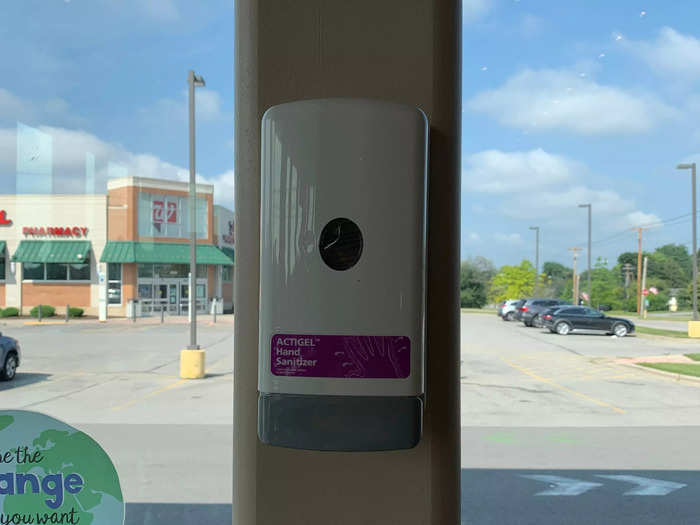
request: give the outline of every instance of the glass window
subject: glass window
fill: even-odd
[[[187,278],[189,274],[189,265],[183,264],[156,264],[154,271],[155,275],[161,278]]]
[[[108,263],[108,280],[112,281],[114,280],[121,281],[121,263]]]
[[[223,266],[222,269],[222,281],[225,282],[232,282],[233,274],[233,266]]]
[[[138,286],[138,294],[139,298],[144,299],[152,299],[153,295],[153,284],[146,284],[140,283]]]
[[[203,284],[197,284],[196,289],[196,296],[198,299],[206,297],[206,286]]]
[[[0,256],[0,280],[5,280],[6,278],[5,254],[3,252]]]
[[[199,278],[207,278],[208,274],[208,266],[206,265],[197,265],[196,272],[196,277]]]
[[[189,238],[189,198],[141,192],[138,201],[138,220],[139,236],[144,237],[150,237]],[[196,202],[196,212],[197,238],[206,238],[208,230],[208,208],[206,198],[197,197]]]
[[[108,263],[108,305],[120,305],[122,302],[121,286],[122,276],[122,265],[118,263]]]
[[[138,277],[141,278],[152,278],[153,276],[153,265],[151,264],[138,264]]]
[[[44,280],[44,263],[34,263],[24,262],[23,265],[23,278],[27,280]]]
[[[68,264],[64,263],[46,263],[46,280],[68,280]]]
[[[69,264],[69,280],[78,280],[89,281],[91,276],[90,265],[89,263],[83,263],[79,264]]]

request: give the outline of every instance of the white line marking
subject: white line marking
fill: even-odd
[[[520,475],[523,477],[554,485],[552,488],[535,494],[537,496],[576,496],[598,487],[602,486],[602,484],[558,476],[548,475]]]
[[[656,479],[629,475],[596,475],[599,477],[632,484],[637,485],[637,488],[625,492],[624,495],[653,496],[664,496],[672,492],[687,486],[686,484],[679,483]]]

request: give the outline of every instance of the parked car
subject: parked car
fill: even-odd
[[[606,314],[595,309],[583,306],[569,306],[556,309],[553,313],[547,312],[543,314],[544,326],[548,328],[551,332],[563,335],[567,335],[573,331],[601,331],[611,335],[622,337],[634,332],[636,326],[628,319],[607,316]]]
[[[15,339],[7,336],[3,336],[0,332],[0,363],[2,367],[0,370],[0,380],[11,380],[16,376],[16,371],[20,364],[21,356],[20,343]]]
[[[519,311],[520,306],[525,303],[526,299],[522,299],[518,300],[513,300],[512,304],[505,306],[503,310],[502,317],[504,321],[511,321],[515,320],[517,315]]]
[[[520,300],[513,299],[509,299],[501,303],[498,308],[497,312],[499,316],[503,318],[510,313],[515,311],[516,305]]]
[[[540,314],[547,309],[555,306],[570,305],[568,301],[557,299],[530,299],[522,307],[521,319],[526,326],[530,327],[534,326],[540,328],[544,325]]]

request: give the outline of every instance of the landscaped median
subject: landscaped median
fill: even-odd
[[[689,339],[688,333],[685,331],[664,329],[656,328],[645,326],[636,325],[635,329],[636,333],[640,334],[649,335],[653,335],[665,337],[682,338]]]
[[[698,378],[700,381],[700,353],[692,353],[683,355],[671,355],[647,357],[642,357],[618,360],[619,363],[627,365],[639,366],[656,371],[665,375],[671,375],[678,379],[682,376],[688,379]]]

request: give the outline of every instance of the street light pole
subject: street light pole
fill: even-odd
[[[195,154],[195,87],[206,85],[202,76],[196,76],[193,70],[188,71],[189,97],[189,212],[190,234],[190,271],[189,294],[190,332],[190,342],[188,349],[193,350],[200,349],[197,344],[196,303],[196,243],[197,239],[196,216],[196,179]]]
[[[540,228],[537,226],[532,226],[528,228],[531,230],[535,230],[536,234],[536,239],[535,262],[535,268],[536,272],[535,274],[534,293],[536,296],[538,286],[539,274],[539,244]]]
[[[693,318],[694,321],[698,321],[697,288],[697,282],[698,278],[697,274],[698,270],[697,259],[697,234],[696,230],[697,226],[696,207],[696,163],[692,163],[688,164],[681,164],[677,165],[677,169],[691,169],[692,187],[692,242],[693,282],[693,294],[692,298]]]
[[[579,208],[588,208],[588,243],[587,252],[588,274],[587,278],[588,290],[588,301],[590,307],[592,298],[592,287],[591,283],[592,275],[592,263],[591,265],[592,257],[591,251],[592,249],[592,204],[588,203],[589,204],[579,204]]]

